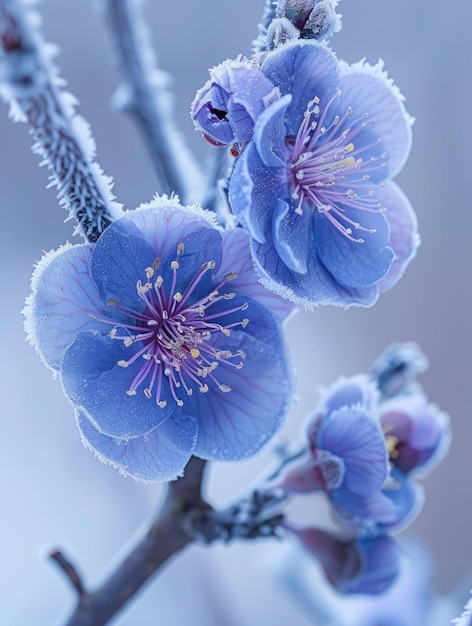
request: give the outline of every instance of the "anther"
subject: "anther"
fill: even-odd
[[[178,270],[180,266],[178,262],[179,261],[173,260],[170,265],[172,270]]]
[[[150,267],[148,267],[145,269],[145,273],[148,280],[152,278],[153,277],[155,272],[154,268]]]
[[[220,384],[218,387],[219,390],[226,393],[231,391],[231,387],[225,384]]]
[[[250,320],[248,318],[244,318],[241,323],[242,327],[245,328],[248,324]]]
[[[124,360],[119,360],[117,363],[117,365],[121,367],[126,368],[128,367],[128,362]]]
[[[224,276],[224,277],[226,281],[230,281],[235,279],[237,278],[237,274],[234,272],[232,272],[228,274]]]

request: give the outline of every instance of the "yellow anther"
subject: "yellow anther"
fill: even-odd
[[[121,360],[117,362],[117,365],[121,367],[126,368],[128,367],[128,362],[124,360]]]
[[[113,328],[110,332],[110,338],[113,339],[114,339],[117,333],[117,329],[115,328]]]
[[[115,300],[110,299],[110,300],[107,301],[107,305],[110,306],[117,306],[118,304],[119,303]]]
[[[153,277],[155,272],[154,268],[150,267],[148,267],[145,269],[145,273],[148,280]]]
[[[182,300],[182,294],[180,292],[176,292],[173,298],[176,302],[181,302]]]
[[[248,324],[250,320],[248,318],[244,318],[241,323],[242,327],[245,328]]]
[[[344,151],[347,153],[352,152],[354,149],[354,144],[352,143],[350,143],[345,146]]]
[[[178,261],[175,260],[171,262],[171,269],[174,270],[178,270],[180,266],[179,265]]]
[[[396,448],[399,442],[399,438],[393,435],[387,435],[385,438],[387,450],[390,458],[398,458],[399,454],[399,452]]]
[[[228,385],[224,384],[220,384],[218,387],[220,391],[225,392],[230,392],[231,390],[231,389]]]
[[[159,275],[156,280],[154,284],[155,288],[158,289],[161,287],[164,281],[163,282],[163,277]]]
[[[346,158],[341,160],[337,162],[337,165],[346,166],[350,166],[355,165],[356,161],[354,157],[348,157]]]
[[[133,339],[130,337],[128,337],[123,340],[123,343],[126,348],[127,347],[131,346],[133,343]]]
[[[165,408],[167,405],[167,401],[160,401],[157,403],[160,408]]]
[[[204,393],[208,392],[209,388],[207,384],[205,384],[199,387],[199,391],[202,393]]]
[[[190,351],[190,355],[194,358],[198,358],[200,355],[200,351],[196,348],[192,348]]]

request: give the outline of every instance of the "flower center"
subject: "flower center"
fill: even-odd
[[[307,206],[325,216],[335,228],[350,240],[359,243],[364,243],[365,239],[353,235],[354,231],[362,231],[373,234],[376,230],[367,228],[349,216],[349,209],[380,212],[385,211],[382,205],[382,198],[376,197],[376,190],[370,179],[370,172],[374,169],[385,167],[386,152],[366,159],[361,155],[382,142],[379,137],[373,144],[356,147],[356,140],[366,127],[374,123],[366,113],[353,121],[354,110],[349,106],[343,117],[336,115],[329,125],[325,125],[327,114],[334,101],[343,94],[339,89],[322,112],[319,105],[320,99],[316,97],[308,103],[303,120],[295,137],[291,136],[287,138],[287,146],[290,153],[288,176],[292,192],[291,196],[296,202],[295,212],[300,215]]]
[[[184,250],[184,244],[178,244],[176,258],[170,264],[172,275],[167,286],[159,271],[161,264],[159,259],[154,260],[153,267],[147,267],[144,272],[146,280],[137,282],[136,288],[138,296],[147,305],[143,313],[123,307],[117,301],[108,301],[109,305],[115,307],[117,311],[133,319],[133,323],[119,323],[109,320],[99,320],[114,325],[109,335],[113,339],[122,341],[125,347],[141,344],[138,350],[127,360],[121,360],[116,364],[125,368],[141,358],[143,363],[126,393],[133,397],[142,386],[144,395],[149,399],[155,398],[156,403],[163,409],[168,402],[161,400],[162,383],[166,376],[173,398],[178,406],[184,406],[183,397],[192,395],[195,384],[203,394],[209,390],[208,383],[223,392],[230,392],[231,388],[217,379],[214,372],[221,363],[241,370],[245,353],[240,349],[234,353],[229,350],[219,349],[216,335],[222,334],[229,338],[232,328],[248,326],[249,318],[243,318],[239,321],[226,324],[220,323],[225,316],[248,309],[247,303],[215,312],[213,308],[216,303],[230,301],[236,296],[235,292],[221,291],[226,284],[238,276],[230,272],[211,292],[199,297],[202,286],[201,281],[207,272],[215,269],[215,261],[210,260],[203,264],[182,293],[176,290],[180,256]]]

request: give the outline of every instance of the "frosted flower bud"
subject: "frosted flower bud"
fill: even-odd
[[[241,57],[235,60],[227,60],[210,70],[210,78],[197,93],[191,108],[191,116],[197,130],[201,131],[205,139],[215,145],[229,145],[235,143],[245,143],[252,138],[255,122],[264,109],[277,100],[281,94],[270,80],[266,78],[256,63],[245,58]]]

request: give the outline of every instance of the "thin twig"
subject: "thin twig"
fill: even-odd
[[[117,108],[128,113],[134,118],[140,129],[149,152],[161,185],[160,191],[169,194],[174,191],[184,203],[194,201],[199,197],[202,180],[199,168],[175,125],[172,113],[172,98],[167,87],[167,75],[158,68],[147,30],[140,12],[139,3],[135,0],[101,0],[118,59],[123,82],[114,99]]]
[[[16,121],[29,122],[34,140],[33,151],[43,159],[40,165],[46,165],[51,172],[51,185],[57,188],[60,202],[78,222],[78,230],[88,241],[96,241],[101,233],[119,213],[119,207],[113,201],[110,180],[104,176],[94,157],[95,149],[87,123],[74,112],[75,99],[62,89],[64,82],[59,78],[57,69],[52,61],[56,49],[43,41],[39,28],[40,17],[25,0],[0,0],[0,95],[10,106],[10,115]]]
[[[86,591],[84,587],[80,576],[77,570],[70,560],[66,557],[62,551],[57,549],[50,552],[49,556],[61,569],[65,573],[73,588],[77,591],[79,598],[85,595]]]

